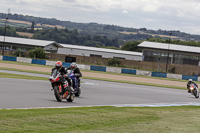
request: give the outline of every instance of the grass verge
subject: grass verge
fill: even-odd
[[[128,81],[118,80],[106,79],[102,78],[88,77],[85,76],[82,78],[86,79],[99,80],[111,82],[116,82],[123,83],[134,84],[141,85],[150,86],[163,87],[167,88],[182,89],[186,89],[183,87],[173,86],[161,85],[157,84],[147,83]],[[21,79],[36,80],[44,80],[48,81],[48,78],[43,77],[33,76],[24,75],[16,74],[6,73],[0,72],[0,77],[5,78],[14,78]]]
[[[55,132],[60,133],[64,132],[83,133],[106,133],[123,133],[142,132],[155,133],[160,132],[164,133],[179,132],[199,132],[200,129],[199,124],[199,120],[200,114],[195,112],[200,112],[200,107],[194,106],[183,106],[181,107],[134,107],[136,108],[130,107],[90,107],[74,108],[52,109],[31,109],[23,110],[19,109],[5,110],[0,110],[0,132],[4,133],[17,132],[36,132],[53,133]]]
[[[187,80],[175,79],[166,78],[158,77],[145,76],[139,75],[126,74],[120,73],[104,72],[99,71],[85,70],[82,69],[81,71],[95,73],[101,73],[106,74],[119,75],[130,76],[135,77],[150,78],[156,79],[167,80],[174,81],[187,82]],[[35,64],[24,63],[20,62],[6,61],[0,60],[0,63],[15,64],[19,65],[34,66],[41,67],[52,68],[52,66],[41,65]],[[18,71],[27,72],[24,70],[18,69],[14,69]],[[0,68],[0,69],[7,70],[9,69],[1,67]],[[39,73],[41,72],[35,71],[31,71],[34,73]],[[42,72],[40,73],[46,74],[48,73]],[[48,75],[50,73],[49,71]]]
[[[102,80],[102,81],[115,82],[123,83],[134,84],[141,85],[150,86],[163,87],[167,88],[180,89],[187,89],[185,87],[171,86],[167,85],[155,84],[151,83],[137,82],[130,81],[120,80],[107,79],[101,78],[88,77],[84,76],[85,79]]]
[[[35,80],[44,80],[48,81],[48,78],[43,77],[33,76],[24,75],[16,74],[6,73],[0,72],[0,77],[5,78],[13,78],[22,79]]]

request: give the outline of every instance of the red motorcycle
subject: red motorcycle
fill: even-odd
[[[52,73],[52,75],[53,76],[49,77],[49,81],[51,82],[54,92],[54,94],[58,102],[61,102],[63,98],[64,100],[65,98],[68,102],[72,102],[74,99],[74,94],[72,93],[71,92],[70,88],[67,84],[67,89],[64,89],[62,81],[64,78],[63,74],[62,76],[61,74],[58,70],[54,70]]]

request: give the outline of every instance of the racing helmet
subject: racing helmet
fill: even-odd
[[[77,68],[77,64],[74,62],[72,62],[70,66],[72,70],[75,70]]]
[[[62,65],[62,62],[61,61],[57,61],[55,64],[55,66],[57,69],[61,69]]]
[[[189,81],[194,81],[191,79],[189,79]]]

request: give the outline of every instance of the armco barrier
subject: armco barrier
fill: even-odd
[[[152,72],[151,76],[156,77],[161,77],[166,78],[167,77],[167,73],[154,72]]]
[[[121,73],[121,68],[111,67],[106,67],[106,72],[119,73]]]
[[[17,62],[18,62],[31,63],[32,61],[33,60],[29,58],[17,57]]]
[[[123,69],[122,67],[121,73],[129,74],[133,74],[136,75],[136,70],[128,69]]]
[[[46,65],[46,60],[42,60],[32,59],[32,62],[30,63],[35,64]]]
[[[198,76],[194,76],[182,75],[182,79],[184,80],[188,80],[191,79],[195,81],[198,81]]]
[[[3,56],[0,56],[0,60],[3,60]]]
[[[136,75],[149,76],[151,76],[151,72],[149,71],[136,70]]]
[[[3,60],[10,61],[17,61],[17,57],[4,56],[3,55]]]
[[[90,68],[90,70],[99,71],[107,72],[106,71],[106,67],[99,66],[95,66],[91,65]]]

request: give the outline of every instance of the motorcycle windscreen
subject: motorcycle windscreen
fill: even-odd
[[[60,72],[56,69],[52,72],[52,76],[55,78],[59,73]]]

